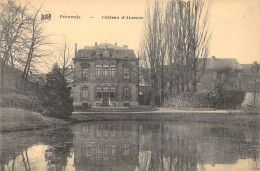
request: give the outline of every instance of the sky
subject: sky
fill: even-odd
[[[137,52],[143,30],[143,19],[137,19],[128,20],[120,18],[123,16],[144,17],[147,0],[45,0],[42,13],[51,14],[51,20],[45,24],[45,29],[46,33],[51,34],[53,43],[59,43],[66,38],[73,46],[76,42],[79,50],[85,46],[94,46],[96,41],[98,44],[107,42],[112,44],[116,43],[120,46],[127,45],[130,49],[134,49],[137,55]],[[260,63],[260,0],[210,0],[210,30],[212,34],[209,56],[214,56],[217,58],[236,58],[240,64],[251,63],[256,60]],[[117,16],[121,19],[102,19],[102,16]],[[61,15],[68,16],[80,16],[80,19],[70,18],[61,18]],[[31,0],[33,5],[38,6],[40,2]]]

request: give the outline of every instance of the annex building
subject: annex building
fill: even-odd
[[[77,50],[77,43],[75,46],[75,52],[73,74],[73,80],[71,84],[71,90],[72,96],[74,100],[74,106],[95,107],[105,106],[118,107],[138,105],[138,59],[132,49],[128,49],[128,45],[121,47],[116,44],[99,44],[95,43],[95,46],[87,46],[82,49]]]

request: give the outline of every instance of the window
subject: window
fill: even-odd
[[[123,98],[128,99],[129,99],[130,93],[130,89],[128,87],[124,87],[126,88],[123,88]]]
[[[129,79],[130,77],[129,78],[130,70],[128,68],[124,68],[124,77],[125,79]]]
[[[83,88],[82,86],[82,98],[84,99],[88,98],[88,87],[84,86]]]
[[[102,70],[101,65],[96,65],[96,76],[97,80],[98,78],[102,78]]]
[[[97,87],[96,90],[96,98],[102,98],[102,91],[101,87]]]
[[[82,78],[87,78],[88,76],[88,68],[83,68],[82,71],[82,76],[81,74]]]
[[[115,65],[111,65],[110,68],[110,76],[112,79],[115,78],[115,68],[116,66]]]
[[[111,87],[110,90],[110,98],[115,98],[115,87]]]
[[[103,65],[103,77],[104,79],[108,79],[109,75],[109,66],[107,65]]]

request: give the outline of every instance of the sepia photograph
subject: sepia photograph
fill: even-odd
[[[0,171],[6,171],[260,171],[260,0],[0,0]]]

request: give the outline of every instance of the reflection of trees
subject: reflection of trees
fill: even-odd
[[[21,157],[23,162],[24,170],[29,171],[31,170],[30,161],[27,151],[27,149],[31,147],[33,144],[38,142],[40,138],[35,137],[28,131],[29,132],[17,133],[6,133],[1,135],[0,142],[1,147],[0,148],[0,157],[1,167],[1,171],[5,171],[5,165],[7,165],[11,160],[11,166],[12,167],[7,170],[16,170],[15,165],[19,156]]]
[[[209,164],[213,165],[218,164],[234,164],[240,159],[249,159],[255,163],[255,168],[259,168],[259,128],[233,127],[229,127],[199,124],[170,122],[161,123],[157,122],[96,122],[94,123],[85,123],[74,126],[72,130],[68,128],[45,132],[41,134],[33,135],[29,133],[21,137],[16,134],[8,135],[9,139],[1,139],[0,157],[1,167],[1,171],[8,164],[8,170],[16,170],[18,165],[22,167],[21,169],[28,171],[33,170],[35,165],[28,149],[35,144],[43,144],[49,147],[45,152],[45,158],[48,164],[48,170],[65,170],[67,165],[67,158],[71,157],[72,145],[74,145],[74,159],[75,169],[82,170],[90,169],[95,170],[133,170],[137,167],[141,170],[177,170],[196,171],[200,166],[203,170],[204,165]]]
[[[50,146],[45,152],[45,160],[49,163],[47,164],[48,170],[63,170],[66,168],[67,164],[67,158],[70,157],[71,157],[71,149],[73,145],[72,142],[73,136],[72,131],[68,128],[64,128],[60,130],[59,130],[57,135],[57,132],[50,132],[52,133],[48,134],[48,137],[50,137],[54,136],[55,140],[53,139],[47,141],[51,141],[48,143]],[[51,135],[54,134],[56,135]]]
[[[252,147],[251,145],[252,149],[252,158],[255,164],[255,168],[258,169],[260,168],[259,159],[260,161],[259,157],[260,158],[259,152],[257,148],[258,145],[259,147],[258,139],[259,141],[259,131],[258,129],[254,130],[253,135]]]
[[[11,133],[1,134],[0,143],[1,147],[0,148],[0,153],[1,171],[4,171],[6,166],[8,169],[6,170],[23,170],[28,171],[35,170],[35,163],[30,163],[30,152],[28,155],[28,149],[32,147],[36,144],[50,145],[50,149],[46,150],[47,157],[45,154],[46,160],[51,164],[50,168],[54,166],[50,163],[60,163],[60,166],[66,167],[67,163],[67,157],[70,156],[70,149],[72,146],[71,142],[73,138],[73,134],[69,128],[64,128],[64,129],[49,131],[41,132],[37,132],[32,131],[24,132],[17,132]],[[62,169],[62,168],[54,165],[58,171]],[[24,168],[18,168],[17,166],[22,167]],[[37,168],[37,163],[36,166]]]
[[[259,167],[259,154],[258,129],[241,128],[237,127],[233,128],[223,127],[207,126],[199,124],[195,125],[158,123],[142,123],[140,126],[140,142],[140,151],[141,157],[139,165],[140,170],[189,170],[193,171],[198,170],[198,166],[203,169],[205,164],[235,164],[240,159],[251,159],[255,162],[256,168]]]
[[[193,171],[197,170],[197,158],[196,143],[193,143],[193,142],[179,136],[174,136],[174,132],[171,130],[165,130],[164,124],[153,124],[149,126],[154,128],[152,128],[151,143],[151,156],[150,161],[148,166],[149,170],[163,170],[167,168],[169,170],[182,170]],[[142,144],[140,145],[144,146],[150,142],[141,142]],[[144,138],[149,141],[148,137]]]
[[[24,163],[25,171],[31,171],[30,163],[29,160],[27,152],[27,148],[25,151],[25,155],[24,156],[24,152],[21,152],[23,163]],[[13,171],[14,169],[14,165],[15,159],[13,162]]]

